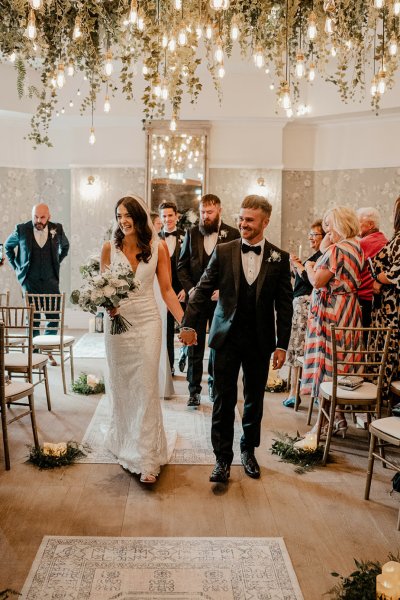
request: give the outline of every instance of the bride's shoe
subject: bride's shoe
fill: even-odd
[[[149,484],[153,484],[156,482],[157,478],[157,476],[153,474],[149,473],[142,473],[140,477],[140,482],[142,483]]]
[[[347,423],[346,419],[343,419],[335,418],[333,426],[332,435],[338,435],[340,434],[344,439],[346,434],[348,426]]]

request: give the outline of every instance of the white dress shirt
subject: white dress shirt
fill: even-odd
[[[218,236],[219,232],[215,232],[211,234],[204,236],[204,247],[205,251],[209,257],[211,255],[216,245],[218,240]]]
[[[36,241],[41,248],[43,248],[47,241],[48,237],[48,229],[47,225],[46,225],[43,230],[39,231],[34,226],[34,236]]]
[[[242,265],[245,277],[248,284],[251,285],[257,278],[259,274],[263,258],[264,253],[265,239],[263,239],[257,244],[252,245],[242,239],[242,245],[248,245],[254,247],[261,246],[261,252],[259,256],[253,252],[245,253],[241,252],[242,261]]]
[[[170,258],[173,255],[175,250],[177,241],[177,237],[172,235],[167,236],[169,237],[165,237],[165,241],[168,247]],[[172,233],[177,231],[177,230],[176,226],[171,232],[167,232],[164,228],[164,234],[167,233]]]

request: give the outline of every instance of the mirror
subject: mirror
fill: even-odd
[[[207,192],[208,180],[208,147],[210,125],[205,122],[197,122],[179,121],[175,131],[170,131],[168,121],[154,121],[146,127],[147,131],[146,140],[147,145],[146,158],[146,198],[150,209],[156,211],[160,203],[164,201],[174,201],[177,205],[179,213],[184,214],[191,210],[197,211],[200,197]]]

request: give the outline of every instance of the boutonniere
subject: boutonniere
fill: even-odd
[[[57,233],[57,230],[54,228],[50,230],[50,235],[51,233],[52,239],[53,239]]]
[[[280,262],[281,260],[281,253],[275,250],[272,250],[271,249],[269,259],[268,257],[267,262]]]
[[[185,235],[183,234],[179,236],[179,242],[182,244],[185,238]]]
[[[228,234],[228,232],[229,231],[221,229],[218,236],[218,240],[219,238],[220,240],[226,238]]]

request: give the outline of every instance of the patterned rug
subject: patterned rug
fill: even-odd
[[[299,600],[303,599],[283,538],[134,538],[45,536],[42,542],[23,589],[21,600],[52,600],[56,598],[72,600],[266,600]]]
[[[105,358],[105,352],[104,335],[100,333],[87,333],[82,336],[74,346],[73,350],[75,358]]]
[[[170,460],[170,464],[215,464],[215,459],[210,440],[212,405],[206,396],[202,396],[201,405],[196,409],[186,407],[187,396],[174,396],[162,402],[163,417],[167,438],[176,437],[175,446]],[[116,464],[116,458],[103,446],[110,422],[111,408],[107,396],[103,396],[99,403],[82,441],[91,448],[91,452],[79,461],[86,463],[97,463]],[[236,411],[234,446],[234,459],[233,464],[240,464],[240,449],[241,423],[238,411]]]

